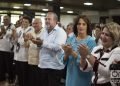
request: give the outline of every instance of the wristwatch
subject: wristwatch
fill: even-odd
[[[87,57],[88,60],[91,56],[91,54],[89,54],[85,57]]]

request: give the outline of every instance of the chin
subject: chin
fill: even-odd
[[[113,45],[103,44],[103,48],[104,47],[108,48],[112,46]]]
[[[103,46],[107,46],[107,43],[102,43]]]
[[[46,26],[47,29],[51,28],[49,27],[51,26]]]

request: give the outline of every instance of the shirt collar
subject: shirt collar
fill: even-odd
[[[52,30],[52,31],[57,30],[59,26],[57,24]],[[46,30],[48,30],[47,27]]]
[[[103,46],[100,46],[102,47],[95,52],[97,53],[101,51],[109,53],[110,52],[115,48],[117,47],[117,45],[113,45],[115,46],[112,46],[108,48],[107,48],[105,51]]]

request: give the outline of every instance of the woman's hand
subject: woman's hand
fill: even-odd
[[[89,51],[88,47],[86,45],[82,44],[80,46],[79,44],[78,51],[80,54],[82,59],[86,59],[88,57],[86,56],[90,54]]]
[[[65,45],[62,45],[62,47],[66,55],[69,55],[67,56],[71,55],[73,50],[72,49],[71,45],[67,45],[69,44]]]
[[[64,60],[65,62],[69,57],[69,55],[71,55],[73,51],[71,45],[67,45],[69,44],[65,45],[62,45],[62,47],[65,53]]]

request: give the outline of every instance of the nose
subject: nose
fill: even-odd
[[[105,34],[102,33],[100,37],[103,38],[105,38]]]

